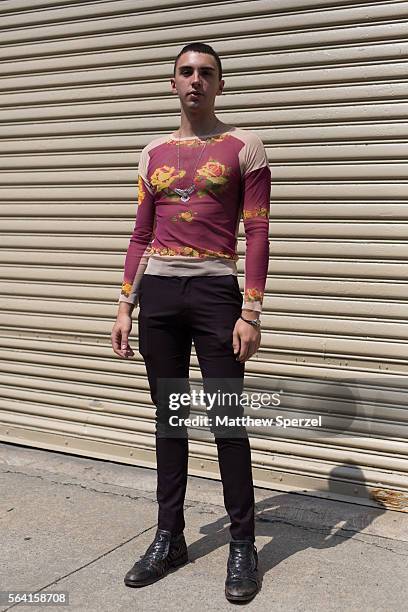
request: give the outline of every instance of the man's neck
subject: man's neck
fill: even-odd
[[[192,117],[182,113],[181,118],[180,126],[176,133],[178,137],[201,136],[209,135],[219,131],[225,124],[218,120],[215,114],[208,116]]]

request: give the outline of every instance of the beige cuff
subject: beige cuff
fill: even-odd
[[[117,304],[119,304],[121,302],[125,302],[131,304],[133,304],[135,307],[138,306],[138,301],[139,303],[138,297],[136,294],[134,300],[129,297],[129,298],[126,297],[122,294],[120,294],[118,301],[117,299]]]
[[[253,301],[249,302],[244,302],[242,306],[242,309],[255,311],[261,313],[262,311],[262,306],[261,302],[257,301]]]

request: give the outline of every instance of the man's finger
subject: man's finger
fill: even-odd
[[[255,343],[252,339],[249,344],[247,353],[246,358],[246,360],[249,360],[251,358],[255,351]]]
[[[240,339],[238,334],[236,330],[234,328],[233,335],[233,348],[234,354],[238,353],[240,349]]]
[[[248,351],[249,342],[246,340],[241,339],[241,349],[238,358],[239,361],[245,361],[246,356]]]
[[[259,349],[261,342],[261,333],[258,334],[258,339],[257,339],[255,352],[257,352]]]
[[[114,330],[111,335],[112,345],[113,349],[119,351],[120,349],[120,335],[118,331],[119,330]]]
[[[257,341],[255,340],[250,343],[247,359],[250,359],[255,353],[257,349]]]
[[[260,333],[258,333],[256,338],[253,340],[248,341],[247,350],[246,354],[244,356],[244,360],[246,361],[250,359],[256,352],[258,349],[260,345]]]

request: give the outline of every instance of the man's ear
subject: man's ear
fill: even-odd
[[[172,78],[170,78],[170,82],[172,93],[177,93],[175,82],[175,80],[172,76]]]
[[[220,81],[218,90],[216,95],[221,95],[223,93],[223,89],[225,84],[225,82],[222,78]]]

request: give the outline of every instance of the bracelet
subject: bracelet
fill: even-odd
[[[257,329],[259,329],[260,331],[261,326],[261,322],[258,318],[253,320],[249,319],[245,319],[241,314],[240,318],[244,321]]]

